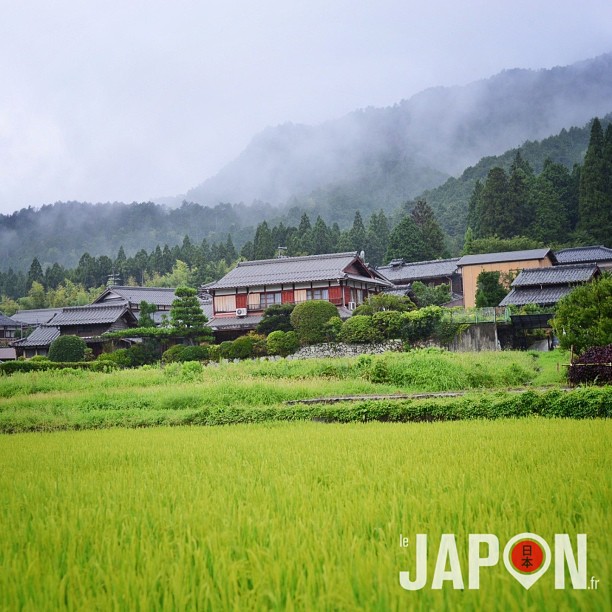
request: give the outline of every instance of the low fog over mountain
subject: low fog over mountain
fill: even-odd
[[[612,53],[568,66],[536,71],[519,69],[506,70],[490,78],[459,87],[428,89],[392,107],[359,110],[339,119],[314,126],[287,124],[265,130],[256,136],[240,156],[211,178],[186,193],[186,200],[214,206],[219,202],[250,202],[260,200],[276,205],[285,203],[295,197],[316,202],[339,190],[381,203],[388,208],[440,184],[450,175],[456,175],[485,156],[499,154],[528,140],[544,138],[567,126],[582,125],[594,116],[606,114],[612,110]]]

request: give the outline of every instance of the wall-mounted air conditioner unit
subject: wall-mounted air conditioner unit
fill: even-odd
[[[247,316],[247,309],[245,308],[237,308],[235,312],[237,317],[243,317]]]
[[[355,310],[356,306],[356,302],[354,302],[352,301],[348,303],[348,309],[352,311],[353,310]]]

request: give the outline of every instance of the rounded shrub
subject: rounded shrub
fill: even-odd
[[[291,314],[290,320],[297,334],[300,344],[313,344],[325,342],[326,338],[326,333],[325,324],[333,317],[337,317],[338,313],[337,308],[329,302],[322,300],[314,300],[301,303],[296,306]]]
[[[376,342],[382,340],[382,335],[377,328],[373,327],[372,317],[364,315],[357,315],[347,319],[343,324],[339,336],[340,340],[347,343],[367,343]]]
[[[65,335],[57,338],[51,343],[48,356],[51,361],[58,362],[79,362],[83,360],[85,355],[86,344],[82,338],[72,335]]]
[[[296,333],[292,331],[286,332],[278,330],[270,333],[267,338],[267,352],[271,355],[279,355],[285,357],[295,352],[299,347],[299,341]]]

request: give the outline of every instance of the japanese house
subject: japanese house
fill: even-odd
[[[213,317],[209,324],[219,337],[227,338],[236,336],[256,327],[267,307],[276,304],[296,304],[310,300],[327,300],[339,308],[339,315],[345,318],[371,294],[379,292],[393,285],[386,278],[366,264],[356,251],[343,253],[315,255],[299,257],[284,257],[265,260],[241,262],[219,281],[206,285],[206,291],[211,294],[213,302]]]

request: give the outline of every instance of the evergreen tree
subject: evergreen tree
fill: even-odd
[[[349,232],[349,238],[351,246],[349,250],[358,251],[365,250],[366,244],[366,231],[360,211],[356,211],[351,229]]]
[[[533,176],[533,171],[528,162],[522,158],[520,151],[517,151],[510,169],[509,180],[509,188],[510,192],[509,203],[510,208],[507,212],[508,217],[509,231],[508,237],[525,233],[535,217],[535,212],[530,205],[530,186]]]
[[[496,235],[502,238],[509,238],[519,233],[513,222],[514,217],[511,213],[510,200],[510,187],[506,173],[501,167],[495,167],[490,170],[480,198],[481,204],[479,214],[479,232],[478,237],[484,237]]]
[[[170,312],[170,319],[171,325],[176,331],[178,336],[187,338],[192,345],[195,338],[201,338],[212,339],[212,332],[210,328],[206,326],[208,320],[201,308],[195,289],[184,286],[180,286],[175,291],[176,299],[173,301]]]
[[[240,252],[240,256],[246,260],[250,261],[254,259],[253,245],[253,241],[247,241],[243,246]]]
[[[255,237],[253,243],[253,258],[256,260],[260,260],[273,258],[275,254],[275,246],[272,241],[272,235],[266,220],[257,226]]]
[[[389,239],[389,243],[386,255],[387,262],[393,259],[403,259],[407,262],[421,261],[424,260],[423,254],[425,253],[426,247],[420,230],[414,222],[411,215],[405,215],[395,227],[391,233]]]
[[[382,209],[378,214],[374,213],[371,215],[367,230],[366,245],[366,258],[371,265],[377,266],[382,264],[387,250],[390,232],[387,217]]]
[[[228,232],[227,239],[225,245],[225,261],[229,267],[238,257],[237,252],[234,246],[231,235]]]
[[[44,284],[44,276],[42,268],[39,260],[35,257],[32,261],[28,272],[26,289],[29,290],[32,286],[34,282],[36,282],[42,285]]]
[[[467,224],[473,231],[474,237],[481,237],[480,228],[480,218],[482,214],[482,195],[483,185],[481,181],[477,180],[468,203],[468,211]]]
[[[324,254],[332,252],[331,239],[329,229],[326,224],[320,216],[318,216],[314,225],[311,231],[311,240],[313,248],[312,254]]]
[[[126,279],[128,271],[127,264],[127,258],[124,249],[123,245],[121,245],[118,252],[114,262],[114,267],[115,273],[119,275],[122,279]]]
[[[425,246],[424,255],[424,260],[431,260],[448,256],[444,241],[444,235],[440,227],[435,218],[434,212],[425,200],[419,199],[411,213],[412,219],[421,232]]]
[[[609,241],[612,234],[612,198],[608,190],[608,176],[612,169],[607,166],[604,154],[605,142],[601,122],[596,118],[592,125],[589,145],[585,157],[580,176],[579,209],[579,220],[578,229],[591,236],[593,240],[602,244]]]

